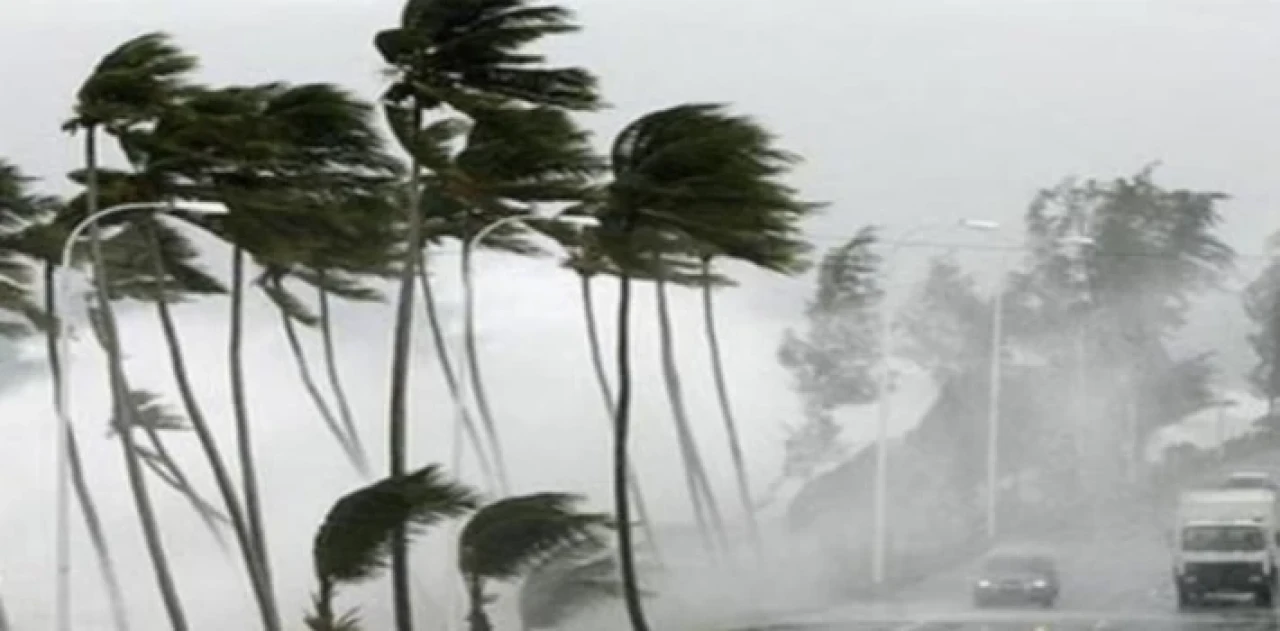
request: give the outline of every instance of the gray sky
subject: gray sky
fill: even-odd
[[[1018,219],[1034,191],[1070,174],[1104,177],[1132,173],[1150,160],[1163,160],[1159,178],[1170,185],[1215,188],[1232,193],[1225,234],[1242,253],[1262,253],[1262,237],[1277,229],[1280,88],[1273,76],[1280,54],[1275,2],[988,0],[862,2],[825,0],[583,0],[572,3],[587,30],[552,46],[559,60],[591,66],[600,76],[612,109],[586,118],[603,143],[626,122],[650,109],[693,100],[727,101],[773,126],[786,146],[808,158],[794,180],[811,198],[832,202],[829,211],[810,226],[815,244],[835,245],[866,223],[884,223],[894,235],[914,226],[978,216],[1006,223],[1002,239],[1017,240]],[[62,174],[78,166],[79,144],[58,131],[79,82],[101,55],[123,40],[149,30],[166,30],[202,59],[208,82],[333,81],[374,97],[381,80],[370,37],[395,19],[400,3],[390,0],[230,0],[213,4],[151,0],[6,0],[0,27],[0,153],[46,179],[49,190],[67,192]],[[544,262],[485,256],[478,277],[484,367],[522,489],[577,488],[603,500],[608,475],[605,424],[589,371],[574,280]],[[308,595],[307,558],[312,530],[332,499],[358,482],[319,430],[272,312],[255,297],[247,346],[252,404],[285,612],[300,611]],[[44,624],[51,581],[52,439],[47,382],[36,379],[0,393],[0,418],[8,433],[0,448],[8,492],[0,500],[0,522],[13,545],[0,546],[0,565],[11,615],[35,629]],[[731,381],[759,482],[776,475],[782,423],[793,419],[796,405],[773,355],[781,330],[794,323],[810,283],[743,273],[741,288],[723,293],[720,310]],[[139,619],[159,616],[123,483],[116,444],[104,438],[105,387],[100,359],[91,345],[76,347],[74,412],[131,587]],[[685,507],[661,384],[647,287],[638,308],[638,455],[657,508],[667,519],[682,519]],[[156,489],[198,630],[249,611],[236,564],[216,559],[208,535],[164,489]],[[391,314],[384,306],[343,306],[337,314],[343,369],[369,444],[382,445]],[[224,302],[206,302],[181,308],[180,323],[207,412],[228,430]],[[695,294],[677,296],[677,337],[690,400],[705,445],[721,441]],[[420,326],[414,392],[414,461],[444,459],[450,412]],[[146,310],[133,310],[123,323],[130,371],[139,386],[173,391],[156,327]],[[87,548],[80,545],[76,577],[85,630],[105,623]],[[1195,336],[1213,342],[1244,335],[1234,310],[1219,322],[1202,317]],[[441,293],[453,303],[456,256],[439,256]],[[711,458],[730,506],[727,458],[717,449]],[[611,338],[611,288],[601,287],[598,308]],[[935,233],[934,238],[978,243],[983,236]],[[978,255],[966,261],[989,270],[993,258]],[[213,253],[210,265],[225,272],[225,254]],[[904,273],[919,252],[903,252]],[[1234,302],[1216,302],[1214,309],[1235,310]]]

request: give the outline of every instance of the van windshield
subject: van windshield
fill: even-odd
[[[1265,548],[1265,537],[1261,528],[1250,526],[1194,526],[1186,528],[1183,532],[1183,549],[1189,551],[1207,551],[1230,552],[1259,551]]]

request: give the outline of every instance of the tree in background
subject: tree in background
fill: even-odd
[[[1253,388],[1267,401],[1267,415],[1269,419],[1276,417],[1276,406],[1280,396],[1280,255],[1274,255],[1260,275],[1245,288],[1243,299],[1244,309],[1256,328],[1249,336],[1248,340],[1257,358],[1257,363],[1248,376]],[[1280,233],[1268,239],[1273,248],[1280,246]]]
[[[896,325],[899,330],[897,346],[901,354],[929,371],[936,383],[941,383],[977,366],[986,366],[990,357],[991,337],[991,303],[978,294],[974,279],[950,257],[938,257],[933,260],[923,283],[916,289],[898,316]]]
[[[1048,415],[1062,415],[1051,409],[1077,405],[1074,419],[1064,419],[1092,437],[1090,449],[1109,467],[1123,460],[1137,466],[1136,449],[1154,429],[1184,417],[1208,402],[1200,397],[1208,391],[1205,358],[1200,352],[1178,359],[1166,341],[1183,328],[1190,303],[1197,294],[1217,287],[1223,273],[1231,267],[1235,253],[1215,234],[1221,219],[1217,206],[1226,196],[1218,192],[1163,188],[1155,183],[1151,166],[1132,176],[1108,181],[1066,181],[1037,195],[1026,215],[1030,253],[1026,269],[1012,277],[1008,333],[1057,367],[1059,383],[1075,383],[1069,398],[1045,397]],[[1061,387],[1045,392],[1065,395]]]
[[[804,421],[792,430],[786,446],[783,477],[805,480],[824,465],[840,460],[846,453],[840,438],[840,429],[833,419],[833,410],[845,405],[869,403],[878,396],[874,372],[880,361],[880,337],[879,332],[880,304],[884,296],[880,283],[882,259],[875,249],[878,239],[875,228],[865,227],[845,244],[827,251],[818,266],[815,293],[805,310],[807,329],[802,335],[788,329],[778,352],[779,361],[793,374],[793,382],[803,405]]]

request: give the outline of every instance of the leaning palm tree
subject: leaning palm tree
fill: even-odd
[[[798,235],[796,220],[813,207],[795,200],[793,190],[778,181],[796,158],[774,147],[772,136],[752,119],[728,114],[723,106],[712,104],[687,104],[647,114],[626,127],[614,141],[610,155],[612,179],[604,185],[596,203],[601,226],[599,235],[602,249],[620,270],[617,333],[618,391],[614,430],[614,504],[619,524],[619,556],[628,615],[634,631],[647,631],[648,625],[643,613],[632,548],[626,480],[629,463],[628,445],[631,407],[630,316],[632,274],[652,262],[655,245],[663,243],[662,235],[669,234],[722,251],[728,256],[749,252],[761,242],[762,235]]]
[[[430,241],[451,235],[461,242],[463,261],[467,261],[473,247],[492,247],[515,254],[531,254],[540,252],[523,239],[523,231],[515,221],[488,231],[484,242],[476,242],[474,236],[487,225],[513,217],[529,217],[539,204],[580,200],[592,179],[599,171],[599,160],[590,147],[588,134],[573,123],[563,110],[547,107],[495,107],[472,113],[474,123],[464,137],[465,146],[428,178],[432,192]],[[508,493],[510,486],[500,435],[486,392],[477,348],[473,302],[475,295],[470,289],[469,270],[463,269],[464,301],[468,301],[463,328],[464,351],[467,357],[468,374],[463,376],[470,384],[494,462],[500,491]]]
[[[91,216],[98,211],[97,167],[97,132],[102,128],[113,134],[152,121],[160,111],[169,106],[185,82],[185,78],[197,65],[196,58],[186,54],[163,34],[153,33],[127,41],[103,57],[77,93],[74,118],[65,125],[66,130],[83,132],[85,168],[87,175],[86,214]],[[131,432],[122,432],[120,443],[131,489],[158,587],[172,628],[176,631],[185,631],[189,626],[163,545],[158,524]],[[98,226],[95,222],[90,232],[90,250],[95,269],[94,279],[96,302],[105,331],[104,342],[108,357],[109,375],[115,414],[130,426],[134,421],[128,399],[130,390],[123,365],[114,313],[111,307]]]
[[[596,276],[613,272],[595,244],[593,230],[583,230],[564,243],[569,254],[563,265],[578,276],[585,331],[593,370],[606,414],[605,421],[611,425],[615,416],[614,394],[606,370],[595,307],[593,283]],[[661,553],[639,479],[634,469],[630,466],[627,477],[639,524],[644,531],[644,535],[658,562],[662,562]]]
[[[56,301],[57,284],[56,273],[61,246],[66,236],[65,226],[54,222],[62,203],[55,198],[37,195],[28,190],[31,180],[14,165],[0,158],[0,288],[5,297],[0,299],[0,310],[22,313],[44,330],[56,416],[61,420],[67,415],[57,394],[63,374],[57,351],[60,315]],[[85,473],[75,433],[67,423],[67,454],[72,488],[83,517],[107,594],[115,631],[127,631],[129,624],[119,577]],[[43,310],[33,310],[27,295],[19,290],[25,286],[29,271],[27,261],[43,269]],[[17,334],[29,331],[29,327],[14,323],[10,328],[0,324],[0,333]]]
[[[580,512],[577,508],[584,498],[572,494],[546,492],[505,498],[482,507],[469,519],[459,535],[457,560],[469,602],[468,620],[471,631],[492,631],[493,627],[485,607],[492,599],[485,589],[489,583],[512,581],[522,577],[552,556],[585,540],[600,541],[604,529],[611,525],[611,519],[603,514]]]
[[[339,615],[335,611],[335,598],[338,587],[366,581],[375,577],[386,567],[395,537],[401,533],[420,534],[443,521],[459,517],[475,508],[479,499],[468,487],[449,479],[437,465],[431,465],[406,475],[387,478],[345,495],[333,505],[316,535],[313,547],[314,571],[318,586],[314,601],[314,612],[308,615],[306,622],[311,631],[356,630],[358,621],[354,611]]]
[[[411,161],[405,217],[408,244],[399,282],[393,349],[388,432],[390,473],[394,476],[405,472],[408,365],[414,298],[414,278],[419,268],[424,234],[421,209],[422,175],[433,158],[420,142],[428,135],[427,115],[447,105],[464,112],[491,105],[511,102],[587,110],[598,105],[594,77],[582,69],[548,67],[541,55],[528,53],[527,46],[549,35],[577,30],[570,13],[561,7],[532,5],[526,0],[406,0],[398,26],[378,33],[373,42],[395,78],[382,97],[391,125]],[[403,537],[394,537],[392,556],[396,627],[398,631],[412,631],[406,549]]]

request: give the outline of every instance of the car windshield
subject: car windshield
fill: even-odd
[[[1005,573],[1035,573],[1042,574],[1050,572],[1053,564],[1048,559],[1041,557],[1015,556],[1000,556],[989,559],[985,565],[986,571]]]
[[[1243,489],[1254,489],[1277,490],[1280,486],[1270,478],[1262,476],[1239,476],[1228,479],[1223,486],[1224,488]]]
[[[1265,548],[1265,538],[1260,528],[1251,526],[1192,526],[1183,531],[1183,549],[1190,551],[1217,551],[1221,552],[1256,551]]]

